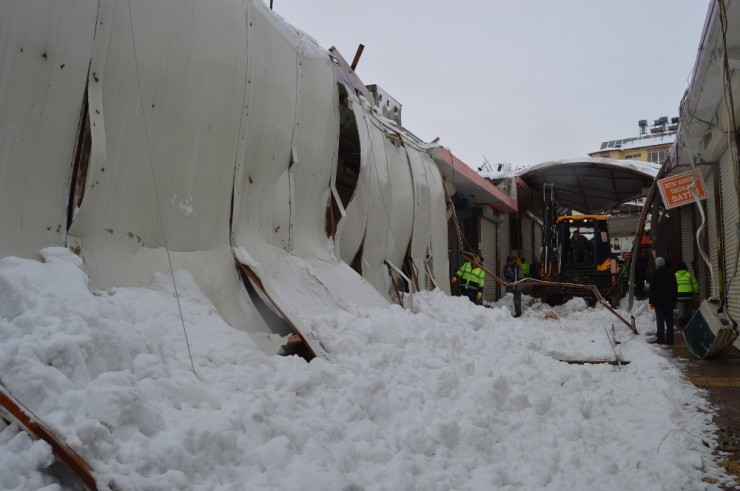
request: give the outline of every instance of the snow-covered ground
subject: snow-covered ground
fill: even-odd
[[[257,350],[248,335],[227,326],[187,274],[176,273],[185,330],[169,276],[157,276],[149,288],[122,288],[90,292],[78,258],[62,248],[44,249],[45,263],[9,257],[0,260],[0,376],[6,389],[60,433],[93,466],[102,489],[134,490],[211,489],[260,490],[485,490],[489,489],[614,490],[713,490],[727,478],[711,453],[716,442],[711,410],[700,391],[682,378],[677,362],[643,336],[634,335],[604,308],[590,309],[579,299],[553,309],[525,296],[524,316],[513,320],[508,299],[486,308],[474,306],[464,299],[433,292],[415,296],[416,314],[397,307],[351,313],[328,313],[312,320],[332,358],[306,362],[297,357],[268,356]],[[46,470],[53,461],[49,446],[0,420],[0,489],[63,489]],[[653,315],[639,301],[634,312],[640,332],[653,331]],[[629,365],[572,365],[559,360],[614,359],[614,351]]]

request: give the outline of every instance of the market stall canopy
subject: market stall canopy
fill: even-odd
[[[604,158],[586,158],[552,161],[535,165],[522,170],[519,177],[534,189],[541,190],[544,183],[554,183],[556,201],[561,206],[585,213],[598,213],[634,199],[644,196],[652,183],[661,165],[648,162],[629,160],[615,160]]]

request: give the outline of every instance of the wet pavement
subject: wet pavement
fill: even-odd
[[[713,420],[719,429],[718,436],[718,447],[716,451],[720,463],[738,482],[738,486],[723,487],[724,490],[740,490],[740,351],[733,347],[723,355],[715,359],[699,360],[688,350],[681,332],[676,330],[675,341],[671,348],[666,348],[666,352],[671,354],[680,362],[680,366],[687,379],[695,385],[707,391],[708,395],[707,400],[717,409]]]

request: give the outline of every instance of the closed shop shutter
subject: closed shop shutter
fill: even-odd
[[[521,215],[521,244],[522,248],[521,255],[531,264],[533,257],[533,220],[527,216]]]
[[[540,257],[542,249],[542,225],[536,222],[534,224],[534,244],[533,257],[527,259],[530,261],[530,265],[536,261],[538,265],[542,259]]]
[[[736,188],[734,163],[730,152],[726,152],[720,161],[721,191],[725,266],[724,277],[727,282],[724,292],[729,294],[727,298],[727,309],[731,317],[740,322],[740,279],[736,274],[738,269],[737,265],[738,237],[740,233],[740,216],[738,212],[738,189]]]
[[[485,218],[481,220],[481,236],[480,249],[484,259],[484,266],[490,271],[495,273],[496,269],[496,250],[497,246],[496,227],[496,223]],[[488,301],[492,301],[496,300],[496,282],[491,278],[486,275],[484,290],[484,300]]]
[[[510,219],[509,215],[502,215],[503,220],[497,224],[497,242],[498,260],[495,272],[497,275],[501,276],[505,259],[510,253]],[[504,294],[504,289],[502,286],[499,290],[499,294],[498,298],[501,298]]]
[[[682,261],[686,263],[690,270],[695,273],[694,268],[692,264],[695,258],[694,250],[696,241],[695,236],[696,227],[694,225],[694,221],[693,217],[696,204],[691,204],[680,207],[680,219],[681,241],[682,249],[681,253],[682,257]]]
[[[714,271],[715,283],[719,281],[717,268],[718,262],[718,256],[717,243],[718,231],[716,225],[716,197],[714,191],[714,182],[717,177],[717,169],[713,169],[708,178],[705,178],[705,182],[708,192],[708,196],[706,200],[706,213],[707,221],[706,228],[708,232],[709,257]],[[700,280],[702,284],[702,289],[701,293],[703,298],[709,297],[712,293],[712,287],[709,283],[712,277],[705,267],[701,269],[704,273],[707,282]],[[719,293],[718,285],[714,284],[714,292]],[[709,285],[708,289],[704,289],[704,284]]]

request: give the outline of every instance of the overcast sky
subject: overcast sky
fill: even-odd
[[[583,156],[599,149],[601,141],[639,136],[638,120],[678,116],[678,107],[694,64],[708,5],[708,0],[622,0],[614,3],[601,0],[495,0],[459,2],[436,0],[375,0],[371,3],[347,0],[273,0],[273,9],[294,26],[312,35],[325,49],[335,45],[350,63],[360,42],[366,46],[356,71],[365,84],[378,84],[403,105],[402,124],[426,142],[440,136],[440,142],[472,167],[481,165],[484,154],[491,163],[510,162],[515,166]]]

